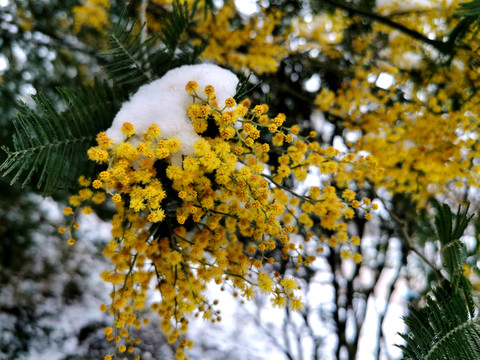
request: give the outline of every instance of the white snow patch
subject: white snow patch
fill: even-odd
[[[185,87],[189,81],[197,81],[201,94],[206,85],[211,85],[215,88],[216,100],[219,106],[223,107],[227,98],[231,98],[235,95],[238,77],[233,73],[214,64],[202,64],[198,65],[186,65],[169,71],[161,78],[141,87],[122,107],[116,116],[111,127],[107,131],[107,136],[118,144],[126,138],[121,129],[125,121],[133,124],[138,134],[144,133],[150,125],[157,124],[161,129],[162,138],[176,137],[181,141],[182,145],[180,150],[172,160],[175,165],[181,165],[182,155],[193,155],[193,145],[201,137],[194,131],[191,121],[187,115],[187,107],[192,101],[192,97],[186,92]]]
[[[305,83],[304,85],[307,91],[310,92],[316,92],[320,89],[321,83],[321,79],[319,75],[320,74],[313,74]]]
[[[258,12],[259,11],[259,7],[256,0],[235,0],[235,5],[239,11],[243,14],[247,16],[251,16]]]
[[[380,73],[375,83],[376,86],[381,88],[384,89],[388,89],[394,82],[394,77],[390,74],[383,72],[381,73]]]

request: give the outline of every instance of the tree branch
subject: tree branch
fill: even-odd
[[[74,51],[82,52],[89,55],[94,58],[101,63],[105,63],[105,59],[101,58],[98,54],[98,50],[92,48],[83,42],[77,41],[74,43],[65,38],[63,38],[54,32],[39,24],[35,24],[34,29],[31,31],[33,32],[37,31],[49,37],[52,42],[56,43],[60,46],[67,48]]]
[[[342,2],[338,2],[334,0],[322,0],[322,3],[326,3],[334,7],[349,11],[356,14],[366,17],[370,19],[388,26],[396,30],[400,31],[409,36],[432,46],[444,54],[450,53],[453,47],[453,43],[449,41],[445,42],[431,39],[418,32],[378,14],[373,13],[360,9],[354,7],[346,4]]]
[[[392,219],[400,226],[401,230],[403,236],[402,237],[405,242],[407,246],[407,251],[412,251],[416,254],[428,265],[432,268],[439,279],[443,279],[444,277],[439,269],[419,250],[415,245],[413,241],[408,234],[406,229],[408,225],[394,213],[386,207],[384,203],[385,208],[389,214]]]

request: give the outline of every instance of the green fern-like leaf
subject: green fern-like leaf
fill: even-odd
[[[104,66],[110,78],[118,85],[125,85],[131,87],[131,91],[152,80],[159,77],[172,68],[181,65],[193,63],[199,56],[205,47],[205,43],[196,47],[192,47],[190,52],[185,53],[185,49],[177,53],[177,49],[180,47],[182,37],[193,18],[196,11],[198,1],[189,9],[187,2],[183,4],[176,0],[173,3],[173,11],[163,18],[163,25],[159,34],[142,41],[142,33],[146,27],[144,23],[138,31],[137,26],[138,19],[128,24],[122,15],[113,31],[109,33],[109,51],[101,55],[112,57],[112,61]]]
[[[426,296],[426,306],[420,310],[410,307],[410,316],[403,318],[409,332],[401,335],[407,344],[401,346],[405,359],[418,360],[445,360],[450,359],[475,360],[480,359],[480,320],[472,294],[472,283],[463,275],[462,265],[466,260],[464,246],[460,240],[472,218],[468,213],[468,206],[463,212],[459,208],[456,214],[452,213],[448,205],[433,201],[437,211],[435,222],[437,234],[441,244],[441,250],[444,267],[450,278],[442,280],[441,286],[437,286],[432,292],[432,296]]]
[[[480,0],[474,0],[469,2],[460,3],[455,15],[463,18],[459,22],[452,30],[449,35],[448,41],[447,43],[449,48],[453,48],[453,46],[457,41],[462,39],[471,29],[472,23],[476,28],[480,22]]]
[[[21,180],[22,187],[33,181],[44,196],[50,195],[55,189],[70,189],[75,187],[77,178],[81,175],[90,175],[94,166],[86,155],[86,150],[94,143],[97,134],[109,127],[123,99],[117,95],[106,84],[97,84],[93,86],[84,87],[79,91],[59,89],[62,100],[65,102],[67,109],[61,113],[57,111],[55,106],[42,94],[32,97],[36,105],[36,110],[24,103],[20,103],[16,119],[14,120],[15,132],[13,136],[13,150],[3,147],[7,154],[7,159],[0,166],[1,175],[11,177],[11,184]]]
[[[189,25],[192,21],[198,5],[198,0],[194,2],[191,9],[188,8],[187,2],[181,3],[177,0],[173,2],[173,12],[165,20],[164,25],[161,31],[160,37],[167,48],[170,55],[173,59],[176,50],[180,43],[181,38]]]
[[[461,276],[460,278],[459,287],[464,290],[461,292],[461,296],[463,294],[464,299],[471,317],[473,318],[475,315],[477,308],[477,306],[474,299],[472,294],[473,286],[469,279],[465,276]]]
[[[115,28],[109,35],[108,43],[110,48],[108,52],[101,55],[112,57],[112,61],[104,66],[105,69],[111,79],[118,85],[131,85],[136,87],[152,80],[152,68],[166,64],[171,57],[162,49],[153,50],[158,37],[149,38],[145,41],[141,41],[144,24],[138,33],[134,35],[136,21],[125,25],[122,16]]]
[[[450,207],[446,204],[441,204],[434,202],[437,212],[435,219],[437,234],[441,244],[441,251],[442,259],[445,269],[450,276],[450,281],[454,291],[458,288],[460,280],[463,276],[462,264],[466,263],[465,248],[460,239],[474,215],[468,216],[468,207],[462,213],[459,206],[456,216],[451,212]]]
[[[440,287],[433,290],[433,297],[427,297],[425,307],[420,310],[410,307],[410,315],[404,319],[409,329],[409,334],[401,334],[402,338],[406,341],[406,345],[399,346],[403,351],[404,359],[421,360],[445,360],[449,359],[476,360],[480,358],[480,318],[472,315],[460,292],[456,292],[448,286],[444,289]]]
[[[461,16],[479,16],[480,14],[480,1],[478,0],[473,0],[473,1],[462,3],[459,4],[459,7],[455,14]]]

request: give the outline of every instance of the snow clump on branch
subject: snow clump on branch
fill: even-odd
[[[106,132],[108,137],[118,144],[126,139],[121,129],[124,123],[128,122],[134,125],[137,134],[143,134],[151,124],[157,124],[161,130],[161,137],[166,139],[170,137],[177,138],[181,141],[181,150],[172,156],[172,162],[176,165],[181,164],[183,155],[193,155],[193,144],[201,138],[194,130],[192,123],[187,114],[187,107],[192,101],[192,97],[186,92],[185,87],[189,81],[197,82],[201,91],[209,84],[215,88],[216,100],[221,109],[224,105],[226,99],[234,97],[239,78],[230,71],[213,64],[184,65],[169,71],[161,78],[139,88],[129,101],[123,104],[116,116],[111,126]],[[132,143],[139,142],[141,139],[132,139]]]

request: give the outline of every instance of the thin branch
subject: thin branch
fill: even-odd
[[[407,225],[405,221],[401,219],[394,213],[385,206],[385,208],[389,214],[392,219],[400,226],[402,232],[403,238],[405,241],[407,246],[407,250],[410,250],[417,254],[423,261],[433,269],[439,279],[443,279],[444,277],[441,272],[415,245],[414,242],[408,234],[406,229]]]
[[[431,39],[418,32],[378,14],[373,13],[360,9],[354,7],[346,4],[342,2],[338,2],[333,0],[324,0],[321,2],[330,4],[332,6],[358,14],[388,26],[392,28],[400,31],[409,36],[413,38],[421,41],[434,47],[444,54],[450,53],[454,45],[449,41],[445,42]]]
[[[69,49],[86,53],[98,59],[98,50],[92,48],[88,45],[78,40],[78,37],[73,38],[70,41],[67,37],[63,37],[53,30],[41,23],[35,23],[33,30],[32,28],[32,33],[39,32],[47,36],[52,40]]]
[[[40,25],[36,24],[34,30],[33,28],[32,33],[38,32],[48,37],[48,40],[44,41],[33,36],[29,39],[27,39],[19,32],[15,33],[3,32],[1,37],[10,41],[19,41],[24,42],[27,44],[33,44],[42,45],[54,49],[60,47],[68,49],[72,51],[81,52],[86,54],[97,60],[100,65],[105,64],[106,60],[98,55],[98,51],[90,47],[85,43],[78,41],[74,43],[66,38],[60,36]],[[15,23],[13,23],[2,20],[0,23],[5,23],[10,25],[19,26]]]

